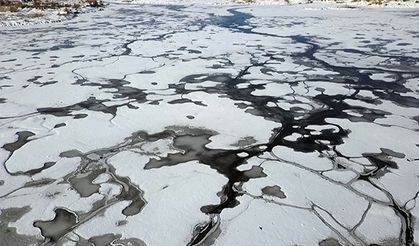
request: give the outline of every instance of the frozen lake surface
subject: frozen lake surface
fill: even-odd
[[[332,245],[414,245],[419,243],[419,120],[419,10],[326,8],[305,6],[160,6],[111,4],[102,11],[84,14],[66,22],[0,29],[0,245]]]

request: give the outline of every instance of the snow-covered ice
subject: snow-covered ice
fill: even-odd
[[[102,11],[90,12],[61,22],[15,27],[0,27],[0,216],[0,241],[2,245],[354,245],[419,245],[419,209],[416,205],[419,198],[419,18],[417,9],[337,8],[308,5],[283,6],[169,5],[165,5],[140,5],[111,3]]]

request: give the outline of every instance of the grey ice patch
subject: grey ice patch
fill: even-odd
[[[33,225],[41,230],[41,234],[47,239],[51,240],[52,242],[56,242],[62,237],[70,231],[73,226],[77,224],[77,216],[73,213],[65,209],[57,208],[55,211],[55,216],[53,220],[49,221],[35,221]]]
[[[282,191],[280,186],[275,185],[273,186],[267,186],[263,188],[262,189],[262,193],[266,195],[273,196],[283,199],[287,197],[286,196],[284,192]]]
[[[266,173],[263,172],[263,168],[258,166],[252,166],[252,168],[248,170],[244,171],[244,176],[248,177],[249,179],[256,178],[266,177],[267,176]]]
[[[32,209],[28,205],[20,208],[14,207],[16,208],[9,208],[0,210],[1,211],[0,218],[0,244],[6,246],[29,245],[36,245],[39,243],[36,238],[31,236],[21,235],[17,233],[16,228],[7,226],[9,222],[15,222],[21,218]]]
[[[72,187],[79,193],[81,197],[88,197],[93,194],[99,192],[100,185],[91,183],[99,174],[103,173],[104,170],[94,170],[96,171],[91,171],[91,172],[78,175],[75,177],[70,178],[69,181]]]
[[[231,146],[238,147],[242,147],[249,146],[256,143],[257,142],[254,137],[250,136],[245,136],[247,137],[242,138],[236,143]]]
[[[21,131],[16,133],[18,135],[18,139],[15,142],[6,144],[3,145],[3,149],[4,149],[12,153],[17,150],[30,141],[32,141],[28,139],[36,134],[29,131]]]
[[[403,153],[397,152],[390,149],[382,148],[379,149],[383,152],[382,153],[389,155],[390,156],[392,156],[398,158],[405,158],[405,154]]]
[[[25,207],[18,208],[18,207],[3,209],[0,210],[1,211],[0,216],[0,223],[16,222],[18,220],[25,214],[29,212],[32,209],[28,206],[23,206]]]

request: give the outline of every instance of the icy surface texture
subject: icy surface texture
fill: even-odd
[[[46,243],[61,245],[387,245],[413,245],[418,243],[419,139],[419,49],[418,10],[366,9],[314,9],[301,6],[280,7],[142,6],[111,4],[105,10],[90,13],[59,23],[0,29],[0,233],[1,245],[35,245]]]

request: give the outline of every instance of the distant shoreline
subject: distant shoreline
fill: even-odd
[[[410,9],[419,8],[419,0],[399,1],[393,1],[373,0],[367,1],[363,0],[347,1],[295,0],[210,0],[139,0],[131,0],[127,1],[121,0],[105,1],[105,2],[94,0],[76,0],[54,1],[48,1],[47,6],[35,7],[30,3],[23,4],[19,1],[9,1],[7,2],[0,0],[0,27],[9,26],[18,26],[58,22],[70,19],[79,14],[99,10],[109,4],[158,5],[192,5],[221,6],[282,6],[299,5],[303,6],[308,10],[335,9],[347,10],[348,9],[379,8]]]

